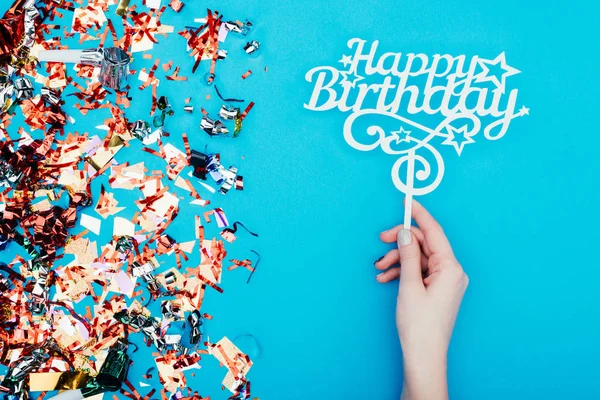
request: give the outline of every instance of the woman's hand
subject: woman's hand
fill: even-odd
[[[429,400],[448,399],[448,394],[446,373],[448,347],[458,311],[468,283],[468,278],[454,255],[451,247],[441,227],[422,205],[414,200],[411,215],[421,229],[414,227],[409,231],[401,225],[381,233],[380,238],[387,243],[398,243],[398,249],[394,249],[375,262],[376,269],[385,271],[376,276],[379,283],[387,283],[400,277],[396,316],[396,320],[403,354],[404,374],[403,400]]]

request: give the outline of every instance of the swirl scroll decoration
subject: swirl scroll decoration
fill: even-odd
[[[480,120],[472,114],[455,114],[444,119],[437,127],[433,129],[396,114],[374,110],[364,110],[350,115],[347,119],[344,126],[344,137],[347,143],[354,148],[361,151],[370,151],[380,147],[387,154],[400,156],[392,168],[392,179],[397,189],[408,195],[425,195],[436,189],[442,180],[444,173],[444,163],[441,154],[430,142],[435,137],[447,138],[449,134],[448,127],[459,123],[467,126],[466,136],[470,137],[474,136],[479,132],[481,125]],[[398,137],[388,132],[380,125],[372,125],[367,128],[366,132],[373,140],[366,143],[357,139],[353,131],[354,122],[359,118],[367,115],[385,116],[399,121],[404,125],[414,128],[427,134],[422,138],[410,136],[405,137],[406,146],[402,149],[394,149],[393,144],[398,142]],[[406,163],[413,164],[416,162],[420,168],[409,168],[415,173],[410,176],[400,176],[401,167]],[[409,181],[414,182],[414,178],[425,185],[409,185]],[[432,170],[435,170],[434,175],[432,178]]]
[[[453,126],[465,126],[464,135],[469,139],[477,134],[481,127],[480,119],[471,113],[460,113],[447,117],[433,129],[396,114],[374,110],[362,110],[349,116],[344,125],[344,137],[347,143],[354,148],[361,151],[370,151],[380,147],[385,153],[399,157],[392,167],[391,173],[393,182],[396,188],[407,196],[407,206],[411,201],[413,196],[420,196],[430,193],[438,187],[442,180],[444,173],[444,161],[439,151],[430,143],[434,137],[451,138]],[[355,121],[362,116],[372,116],[387,117],[399,121],[404,126],[422,133],[420,137],[406,135],[404,138],[400,139],[397,133],[388,131],[380,125],[371,125],[365,130],[369,140],[359,141],[353,129]],[[410,226],[410,212],[405,217],[405,225]],[[400,149],[395,148],[401,141],[404,146]],[[406,166],[406,174],[401,174],[402,168]]]

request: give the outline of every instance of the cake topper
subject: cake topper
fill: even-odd
[[[379,148],[388,154],[398,157],[391,170],[392,181],[397,189],[406,195],[404,226],[410,227],[412,198],[430,193],[438,187],[444,175],[444,161],[440,152],[440,146],[450,146],[460,156],[465,148],[480,139],[495,140],[503,137],[513,119],[529,114],[529,109],[522,105],[516,112],[518,89],[507,89],[507,79],[522,72],[507,63],[504,51],[491,60],[474,55],[470,60],[464,55],[435,54],[431,56],[421,53],[398,53],[388,52],[376,56],[379,41],[373,41],[367,51],[367,41],[355,37],[347,42],[348,48],[355,54],[342,56],[339,62],[344,67],[319,66],[306,72],[305,79],[314,84],[311,96],[305,108],[314,111],[338,110],[350,113],[343,126],[344,138],[349,145],[360,151],[370,151]],[[371,81],[377,78],[377,83],[367,83],[366,76]],[[360,123],[369,126],[361,130]]]

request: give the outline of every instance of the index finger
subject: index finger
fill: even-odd
[[[433,254],[452,255],[453,257],[453,250],[441,226],[421,204],[415,200],[413,200],[412,212],[412,216],[425,236],[425,241]]]

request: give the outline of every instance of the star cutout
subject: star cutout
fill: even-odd
[[[345,68],[350,64],[352,63],[352,58],[350,56],[344,55],[343,55],[341,60],[338,61],[343,64]]]
[[[519,112],[521,116],[528,115],[529,115],[529,111],[530,109],[524,106],[522,106],[519,111]]]
[[[340,82],[340,85],[345,85],[343,84],[347,83],[353,88],[355,88],[355,84],[359,81],[364,79],[364,77],[357,75],[356,72],[353,72],[352,75],[354,78],[352,81],[348,80],[348,75],[352,73],[349,71],[340,72],[342,71],[338,72],[343,76],[343,78]]]
[[[467,134],[467,126],[465,125],[462,127],[457,129],[451,126],[448,126],[448,136],[442,144],[448,145],[452,145],[460,156],[463,149],[464,145],[476,142]]]
[[[494,60],[479,59],[477,60],[478,64],[482,67],[483,71],[474,77],[476,83],[484,82],[488,81],[493,83],[501,93],[504,93],[506,80],[507,77],[520,73],[521,71],[508,65],[506,62],[505,53],[501,52]],[[500,78],[494,73],[490,73],[490,66],[497,66],[498,64],[503,71]]]
[[[401,128],[397,131],[392,131],[391,133],[394,138],[395,138],[396,144],[398,144],[403,141],[408,142],[410,141],[410,138],[408,137],[411,132],[412,131],[405,131],[403,127],[399,127]]]

